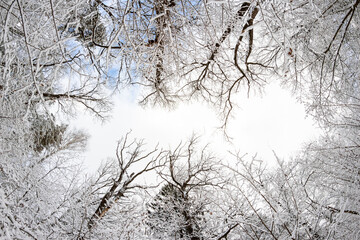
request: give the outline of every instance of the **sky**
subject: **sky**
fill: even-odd
[[[116,142],[131,129],[131,136],[145,140],[149,149],[159,143],[162,148],[174,148],[182,141],[186,141],[194,134],[198,135],[203,143],[209,143],[213,152],[221,154],[230,151],[238,151],[242,154],[247,154],[251,156],[257,154],[257,158],[270,164],[276,161],[273,152],[280,158],[285,159],[295,155],[301,148],[302,144],[316,137],[319,133],[313,120],[306,115],[304,106],[295,100],[289,91],[275,84],[269,84],[262,94],[249,96],[238,94],[236,100],[238,106],[233,110],[232,115],[228,123],[227,133],[232,139],[231,143],[225,139],[223,130],[219,128],[223,123],[217,114],[216,110],[207,105],[198,102],[190,104],[180,104],[173,110],[154,107],[143,107],[138,105],[130,91],[124,90],[121,95],[114,97],[114,107],[109,120],[104,123],[94,120],[91,116],[85,115],[80,116],[71,123],[76,128],[81,129],[88,133],[90,137],[86,150],[83,154],[84,158],[84,166],[86,171],[93,172],[99,167],[102,161],[115,156]]]

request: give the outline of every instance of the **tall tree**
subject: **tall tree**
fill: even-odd
[[[167,158],[167,165],[158,172],[159,175],[166,183],[152,201],[148,204],[148,211],[147,224],[150,228],[150,234],[160,239],[176,238],[196,240],[203,239],[208,239],[213,236],[211,230],[213,230],[211,221],[207,217],[212,208],[214,193],[222,187],[224,183],[220,176],[218,166],[216,159],[208,148],[208,145],[202,148],[198,147],[197,138],[193,137],[188,142],[178,145],[175,150],[169,151]]]

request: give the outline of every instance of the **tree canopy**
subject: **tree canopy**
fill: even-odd
[[[208,0],[203,1],[183,0],[119,0],[113,1],[91,0],[0,0],[0,216],[0,236],[9,239],[263,239],[358,239],[360,226],[360,163],[359,159],[360,53],[360,0],[230,0],[226,1]],[[201,146],[194,137],[172,149],[156,146],[152,149],[145,146],[145,141],[133,137],[127,132],[117,143],[113,158],[104,163],[94,176],[84,176],[77,161],[86,144],[87,134],[69,128],[63,117],[73,117],[86,111],[104,120],[112,108],[111,97],[126,87],[136,88],[141,93],[139,105],[169,107],[187,101],[207,101],[221,115],[225,130],[235,104],[234,97],[240,92],[260,91],[270,82],[278,82],[290,87],[324,131],[318,140],[309,143],[296,158],[284,161],[278,158],[277,168],[266,168],[260,159],[245,157],[236,152],[232,153],[229,161],[223,161],[211,152],[211,146]],[[159,178],[155,184],[142,181],[150,173]]]

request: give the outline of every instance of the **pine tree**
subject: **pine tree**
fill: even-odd
[[[148,205],[148,211],[147,224],[150,228],[151,234],[159,239],[169,239],[169,237],[173,237],[176,239],[185,239],[198,240],[202,239],[201,229],[200,225],[202,218],[203,208],[190,199],[183,191],[172,184],[166,184],[155,197],[153,202]]]

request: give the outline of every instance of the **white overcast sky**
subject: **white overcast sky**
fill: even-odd
[[[276,152],[277,156],[285,158],[295,154],[301,147],[304,142],[316,136],[318,132],[315,127],[314,122],[310,117],[306,118],[304,106],[297,102],[290,92],[275,84],[267,86],[262,96],[258,95],[248,98],[244,95],[237,98],[238,106],[233,111],[233,116],[230,120],[227,132],[232,138],[232,143],[226,142],[222,130],[218,128],[222,124],[215,110],[204,104],[197,103],[191,104],[181,104],[174,110],[170,111],[166,109],[149,107],[145,108],[139,106],[129,92],[125,91],[115,99],[115,103],[111,119],[102,125],[99,121],[95,121],[89,116],[83,115],[78,117],[72,124],[77,128],[83,129],[90,135],[87,150],[84,154],[84,167],[92,173],[106,158],[115,156],[116,141],[132,129],[132,136],[143,139],[152,147],[158,143],[165,148],[176,146],[179,142],[189,139],[193,133],[200,135],[203,142],[209,142],[214,152],[222,152],[238,150],[242,153],[252,155],[257,154],[258,158],[268,162],[275,161],[272,150]]]

